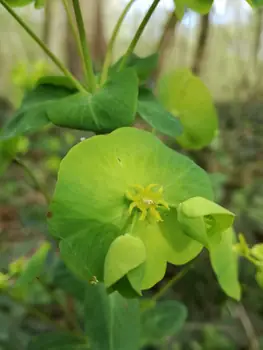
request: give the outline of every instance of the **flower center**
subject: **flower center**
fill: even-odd
[[[163,197],[163,187],[159,185],[155,184],[151,184],[146,187],[139,185],[132,185],[130,190],[126,191],[126,196],[131,202],[129,209],[130,216],[135,208],[139,209],[141,213],[139,220],[144,220],[148,217],[153,218],[156,222],[163,221],[158,210],[160,208],[165,208],[169,210],[169,207]]]

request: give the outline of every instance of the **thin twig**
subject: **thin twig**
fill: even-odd
[[[66,76],[67,76],[76,87],[79,91],[86,92],[84,88],[66,68],[63,64],[49,49],[44,43],[28,26],[23,20],[22,18],[17,15],[15,11],[11,8],[5,0],[0,0],[0,3],[10,14],[23,28],[31,37],[41,48],[49,57],[61,71]]]

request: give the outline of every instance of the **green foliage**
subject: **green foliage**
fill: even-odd
[[[154,308],[151,308],[143,312],[141,317],[142,337],[142,345],[162,345],[163,341],[169,337],[173,336],[181,330],[185,323],[187,316],[187,310],[185,306],[181,303],[177,301],[164,301],[158,302]]]
[[[44,265],[46,261],[47,255],[50,249],[50,245],[47,241],[46,243],[43,243],[29,260],[26,264],[21,274],[17,280],[15,286],[15,288],[22,289],[26,288],[31,284],[34,279],[40,275],[43,269]]]
[[[139,95],[137,111],[141,118],[143,119],[153,128],[164,134],[168,135],[172,137],[178,137],[182,132],[182,126],[179,120],[172,115],[163,108],[162,104],[158,101],[150,90],[142,87],[139,91]]]
[[[8,4],[9,5],[13,7],[22,7],[27,5],[33,2],[35,0],[6,0],[6,1]]]
[[[245,0],[253,7],[258,8],[262,6],[263,6],[263,1],[261,0]]]
[[[240,284],[238,278],[238,257],[237,253],[233,249],[233,244],[235,241],[235,236],[233,230],[229,229],[222,234],[222,238],[221,242],[217,245],[213,246],[210,250],[210,258],[213,269],[217,277],[219,283],[222,288],[226,294],[235,299],[240,301],[241,293],[241,289]]]
[[[59,126],[73,128],[83,130],[88,130],[102,133],[107,132],[119,127],[129,125],[133,123],[135,116],[137,101],[138,90],[136,73],[131,67],[119,73],[114,74],[110,80],[100,89],[91,96],[89,93],[77,92],[66,78],[54,77],[41,78],[35,89],[29,92],[25,97],[20,108],[15,115],[4,128],[2,138],[8,138],[38,130],[51,123]]]
[[[5,0],[9,6],[10,5],[12,7],[22,7],[28,5],[32,3],[34,3],[36,9],[39,9],[43,7],[45,3],[45,0]]]
[[[191,149],[199,149],[209,144],[214,138],[217,128],[217,117],[215,108],[213,104],[211,95],[209,91],[202,81],[191,73],[188,69],[179,69],[161,77],[158,86],[159,97],[165,106],[175,117],[179,118],[183,126],[183,134],[176,138],[177,142],[183,147]]]
[[[144,57],[140,57],[133,53],[129,57],[125,66],[134,68],[141,83],[146,81],[150,76],[153,71],[157,68],[158,62],[158,54],[154,54]],[[110,75],[114,74],[119,71],[118,70],[123,58],[123,55],[110,69]]]
[[[115,292],[108,296],[107,292],[102,284],[88,285],[86,292],[85,313],[86,317],[85,326],[87,336],[92,350],[134,350],[139,349],[140,334],[139,303],[137,300],[126,300],[119,294]]]
[[[54,105],[54,104],[73,93],[73,91],[63,86],[58,87],[51,84],[40,84],[35,87],[35,89],[27,93],[24,98],[21,106],[16,113],[4,127],[2,135],[2,138],[10,138],[21,135],[27,133],[31,133],[35,131],[39,130],[50,123],[48,116],[48,112]]]
[[[70,333],[62,332],[50,332],[35,337],[33,338],[27,348],[27,350],[84,350],[88,350],[90,349],[85,338],[72,335]]]
[[[29,142],[27,138],[22,136],[20,137],[16,137],[5,140],[0,140],[0,176],[5,172],[12,161],[18,153],[19,153],[23,154],[27,152],[29,146]]]
[[[185,8],[189,8],[192,10],[197,12],[201,14],[208,14],[213,4],[213,0],[174,0],[175,6],[175,10],[176,14],[179,19],[183,19],[182,18],[184,14],[184,10]]]
[[[220,242],[222,237],[222,232],[233,225],[234,215],[230,212],[222,207],[204,198],[194,197],[185,201],[179,205],[178,212],[178,220],[183,227],[187,235],[198,241],[209,249]]]

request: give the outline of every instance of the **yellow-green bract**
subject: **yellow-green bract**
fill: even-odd
[[[209,249],[220,243],[222,235],[233,223],[233,214],[212,202],[213,196],[208,176],[204,171],[188,158],[170,149],[151,133],[133,128],[121,128],[108,135],[95,136],[74,146],[61,163],[53,200],[49,210],[48,220],[51,234],[60,240],[60,248],[62,256],[69,267],[78,275],[94,284],[102,282],[111,290],[117,290],[125,296],[140,295],[142,290],[150,288],[164,277],[167,263],[182,265],[196,257],[205,245]]]

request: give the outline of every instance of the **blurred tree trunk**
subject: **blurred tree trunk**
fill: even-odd
[[[104,0],[82,0],[81,5],[84,21],[86,27],[87,41],[88,39],[95,68],[99,68],[104,57],[106,49],[106,44],[104,36],[104,25],[103,12]],[[80,58],[79,57],[77,48],[71,30],[69,23],[68,22],[67,29],[67,60],[69,68],[74,75],[80,79],[83,75]]]
[[[94,17],[93,27],[95,31],[94,35],[92,37],[92,55],[95,66],[96,69],[100,69],[101,65],[102,66],[106,51],[107,46],[104,34],[104,23],[103,12],[104,0],[95,0],[96,2],[96,14]]]
[[[153,77],[155,82],[157,80],[159,76],[165,62],[166,54],[168,49],[173,46],[174,41],[176,33],[176,29],[178,24],[178,20],[174,12],[174,10],[168,17],[167,21],[164,27],[164,29],[159,42],[157,46],[156,52],[159,53],[159,59],[158,66],[155,72]]]
[[[51,31],[52,13],[52,5],[53,3],[49,0],[47,0],[45,5],[44,12],[44,19],[43,32],[42,37],[44,42],[48,47],[50,43]]]
[[[259,63],[259,56],[261,40],[261,36],[263,27],[262,23],[263,17],[263,8],[259,8],[255,13],[255,34],[252,52],[253,57],[252,58],[253,65],[253,69],[255,76],[255,86],[257,89],[257,86],[261,77],[260,78]]]
[[[210,23],[209,18],[209,14],[206,15],[202,16],[201,15],[200,31],[199,38],[198,36],[197,44],[192,67],[192,71],[197,75],[200,75],[205,55],[205,50],[207,45],[209,33]]]

